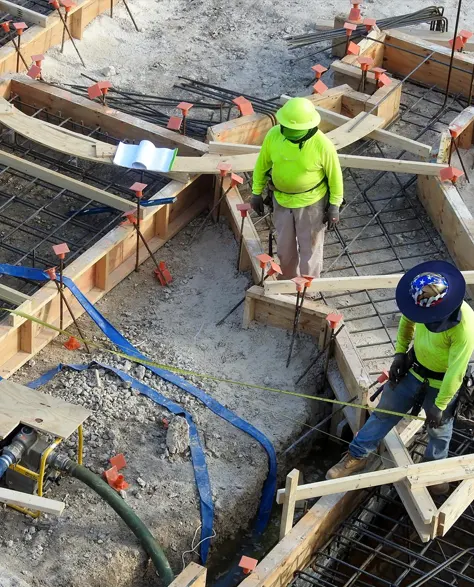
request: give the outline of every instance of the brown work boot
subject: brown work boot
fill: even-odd
[[[335,465],[327,471],[326,476],[327,480],[340,478],[345,477],[364,469],[367,465],[368,461],[368,458],[364,458],[358,459],[354,457],[349,453],[346,453],[342,459]]]
[[[445,495],[449,493],[450,485],[449,483],[445,482],[446,483],[442,483],[428,487],[429,492],[434,496],[440,496]]]

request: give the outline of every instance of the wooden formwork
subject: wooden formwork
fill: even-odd
[[[442,46],[423,38],[418,38],[395,29],[383,31],[372,31],[367,38],[360,42],[360,56],[371,56],[374,60],[374,66],[382,67],[391,73],[400,77],[409,76],[410,81],[418,82],[429,87],[436,87],[442,90],[446,89],[451,52],[450,47]],[[468,98],[471,84],[471,78],[474,65],[474,56],[460,52],[455,52],[450,84],[450,92],[461,95]],[[348,56],[331,64],[336,83],[347,83],[358,89],[361,79],[361,72],[360,65],[357,60],[358,56]],[[367,78],[369,87],[375,88],[375,75],[369,72]],[[390,91],[393,85],[389,85],[383,90]]]
[[[63,116],[98,127],[118,138],[131,140],[145,136],[160,145],[166,141],[168,145],[185,150],[190,154],[204,154],[207,150],[206,145],[170,132],[134,117],[112,111],[75,96],[65,95],[59,90],[37,82],[25,81],[18,79],[4,80],[1,86],[4,98],[15,95],[54,114],[60,111]],[[111,231],[66,268],[65,275],[71,278],[93,304],[134,270],[135,263],[136,237],[133,227],[118,226]],[[156,251],[162,246],[208,206],[212,197],[210,177],[200,176],[191,179],[184,183],[173,180],[152,197],[177,197],[176,203],[148,208],[142,216],[141,229],[152,251]],[[11,323],[0,325],[0,376],[8,377],[53,339],[57,333],[29,320],[16,317]],[[17,308],[57,326],[59,319],[59,298],[55,285],[49,282]],[[98,201],[97,189],[79,182],[85,195],[89,195],[92,200]],[[44,181],[58,182],[57,176],[66,177],[44,168]],[[84,311],[74,299],[69,299],[76,316]],[[145,248],[141,246],[139,259],[141,263],[149,257]],[[65,313],[65,327],[69,324],[69,314]],[[32,164],[25,160],[31,174]],[[75,187],[67,187],[73,191]]]
[[[449,181],[443,181],[438,177],[418,176],[418,196],[444,241],[451,255],[461,270],[469,270],[474,268],[474,218],[464,202],[456,186]],[[455,128],[459,134],[456,140],[458,148],[469,149],[473,143],[474,119],[474,107],[469,107],[451,122],[450,128]],[[437,158],[439,163],[448,163],[451,146],[451,135],[447,128],[441,135]]]
[[[31,55],[43,54],[54,45],[60,44],[62,39],[63,25],[59,16],[56,11],[47,17],[44,26],[38,25],[30,26],[21,36],[21,51],[26,63],[31,63]],[[76,7],[71,9],[68,19],[68,25],[72,36],[77,39],[82,39],[85,27],[95,18],[111,8],[111,0],[79,0]],[[11,41],[4,46],[0,48],[0,74],[3,74],[16,71],[16,51]],[[20,59],[20,71],[27,69]],[[120,0],[112,0],[114,5]],[[27,13],[23,17],[28,18]]]
[[[359,55],[348,55],[330,65],[334,75],[334,80],[337,85],[347,84],[360,95],[365,97],[364,106],[364,111],[372,111],[385,120],[387,125],[398,116],[402,88],[401,84],[395,88],[394,83],[378,89],[373,72],[367,72],[365,89],[366,93],[361,93],[362,73],[358,57],[369,57],[373,59],[373,67],[383,67],[384,45],[380,43],[385,41],[386,33],[378,30],[373,30],[368,36],[358,43],[360,50]]]

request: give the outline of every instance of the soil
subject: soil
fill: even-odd
[[[122,2],[115,7],[113,21],[106,12],[94,20],[85,30],[84,39],[76,43],[87,67],[82,67],[69,41],[63,55],[58,48],[51,49],[42,65],[46,81],[91,85],[80,73],[101,79],[106,78],[119,88],[170,97],[182,95],[182,90],[173,90],[173,85],[179,81],[178,76],[186,76],[241,92],[269,99],[285,93],[292,95],[308,91],[308,85],[314,76],[310,68],[318,62],[328,65],[328,56],[324,53],[291,63],[292,58],[311,54],[321,47],[311,46],[294,52],[288,49],[285,37],[314,31],[315,24],[323,20],[332,21],[336,13],[348,13],[351,4],[346,0],[330,0],[323,2],[299,0],[274,2],[267,0],[256,2],[249,0],[231,4],[216,0],[127,0],[140,30],[136,31]],[[410,13],[428,5],[421,1],[393,3],[377,0],[368,0],[363,7],[363,16],[379,18]],[[474,14],[467,3],[461,9],[460,28],[474,29]],[[443,4],[452,30],[457,6],[457,0],[446,0]],[[324,77],[326,84],[331,79],[329,71]]]
[[[226,225],[209,225],[188,249],[189,238],[202,219],[198,219],[160,251],[160,258],[166,261],[173,276],[173,285],[165,289],[154,279],[150,261],[121,283],[98,304],[99,310],[146,355],[158,361],[217,376],[293,390],[295,377],[302,372],[316,349],[310,337],[299,336],[290,368],[284,367],[290,338],[286,331],[254,325],[250,330],[241,330],[242,310],[237,311],[219,328],[214,323],[236,303],[249,283],[250,276],[234,272],[238,245]],[[40,390],[87,407],[93,412],[86,425],[85,465],[100,475],[107,466],[109,457],[122,452],[128,463],[123,475],[130,485],[125,498],[152,531],[168,555],[175,571],[179,572],[200,523],[199,505],[185,430],[167,411],[132,391],[114,375],[100,369],[78,373],[65,370]],[[88,585],[95,587],[157,584],[154,576],[145,570],[145,555],[130,531],[102,501],[76,480],[65,479],[48,494],[67,503],[65,514],[59,520],[44,515],[37,522],[9,509],[1,511],[0,553],[2,564],[34,585],[53,587]],[[119,366],[180,404],[192,414],[205,449],[216,511],[212,553],[218,546],[246,527],[256,513],[263,482],[268,471],[266,454],[254,439],[223,421],[188,394],[150,374],[141,367],[97,350],[92,357],[100,362]],[[304,399],[255,391],[192,377],[195,383],[267,435],[280,456],[280,476],[293,465],[281,459],[281,452],[299,436],[314,415],[314,404]],[[90,357],[83,352],[69,353],[57,339],[12,378],[27,383],[58,364],[90,362]],[[87,318],[80,319],[88,337],[103,342],[103,336]],[[178,442],[173,443],[163,418],[178,428]],[[314,381],[310,379],[296,389],[302,393],[314,393]],[[69,456],[75,458],[74,437],[66,445]],[[184,561],[197,560],[195,555],[188,553]],[[171,453],[177,445],[181,453]]]

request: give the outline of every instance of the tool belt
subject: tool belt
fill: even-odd
[[[445,373],[443,372],[436,372],[429,369],[423,366],[417,359],[415,354],[414,347],[411,347],[407,354],[408,354],[408,366],[407,371],[411,368],[417,374],[425,380],[431,379],[438,380],[442,381],[444,377]]]
[[[463,382],[460,388],[454,414],[457,422],[457,426],[461,428],[474,429],[474,375],[471,367],[469,367],[463,379]]]
[[[413,416],[418,416],[421,410],[429,388],[429,379],[443,380],[445,373],[433,371],[425,367],[418,361],[413,347],[407,352],[407,372],[411,369],[418,375],[423,378],[423,382],[415,396],[413,406],[409,414]]]

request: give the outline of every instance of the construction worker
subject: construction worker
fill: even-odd
[[[277,235],[278,255],[282,271],[281,279],[290,279],[299,275],[310,275],[319,278],[322,267],[325,224],[331,229],[339,220],[339,208],[343,199],[343,180],[337,152],[333,144],[318,128],[321,118],[311,101],[305,98],[291,98],[275,115],[279,123],[266,134],[253,174],[252,207],[259,215],[264,215],[264,203],[261,195],[270,177],[269,189],[273,191],[273,217]]]
[[[425,461],[447,458],[452,431],[458,391],[462,385],[474,347],[474,310],[463,300],[466,287],[462,273],[450,263],[443,261],[429,261],[414,267],[403,276],[396,289],[396,302],[402,314],[399,325],[394,358],[390,370],[389,380],[384,388],[378,408],[405,414],[410,413],[417,415],[422,407],[425,411],[429,441],[424,454]],[[326,479],[332,479],[347,476],[365,468],[369,454],[376,450],[379,443],[402,417],[374,411],[351,443],[347,454],[327,472]],[[432,494],[441,495],[450,491],[448,482],[430,487]],[[409,351],[412,338],[414,344]]]

